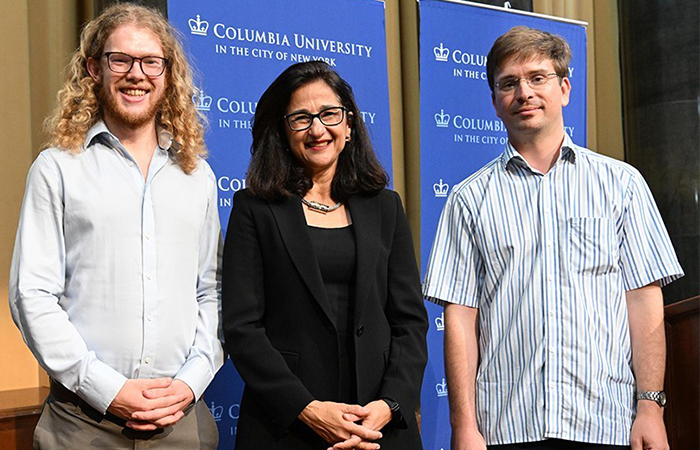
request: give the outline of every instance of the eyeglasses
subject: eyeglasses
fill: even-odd
[[[341,123],[345,116],[345,112],[348,110],[344,107],[331,107],[323,110],[316,114],[304,113],[294,113],[284,116],[285,119],[290,129],[294,131],[302,131],[311,127],[314,119],[318,118],[321,124],[325,126],[335,126]]]
[[[133,67],[134,61],[138,60],[142,72],[149,77],[157,77],[163,74],[164,71],[168,62],[166,58],[155,56],[147,56],[139,58],[120,52],[105,52],[103,56],[107,58],[109,69],[116,73],[128,73]]]
[[[538,74],[527,77],[515,78],[507,78],[493,84],[500,92],[509,93],[513,91],[520,86],[520,82],[521,80],[526,82],[530,88],[537,90],[541,88],[553,77],[558,76],[556,73],[550,73],[546,74]]]

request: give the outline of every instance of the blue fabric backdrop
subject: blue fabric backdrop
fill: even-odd
[[[473,173],[502,152],[507,141],[507,134],[503,124],[495,115],[486,78],[486,57],[495,39],[515,25],[524,25],[549,31],[564,37],[570,44],[573,54],[569,77],[573,86],[570,103],[564,110],[565,128],[576,144],[586,146],[586,34],[584,26],[503,10],[436,0],[421,0],[419,4],[420,23],[421,223],[421,268],[424,273],[441,211],[450,188]],[[443,309],[426,301],[431,325],[428,333],[429,361],[426,371],[421,400],[423,442],[426,450],[441,450],[450,448],[450,428],[443,354]]]
[[[384,3],[376,0],[335,0],[331,3],[323,0],[197,0],[168,0],[169,21],[183,33],[186,50],[199,73],[196,82],[201,91],[193,100],[209,119],[206,142],[210,152],[209,162],[217,176],[219,188],[219,207],[222,226],[226,230],[233,193],[244,187],[252,140],[250,127],[257,101],[269,84],[287,67],[293,63],[317,59],[325,60],[351,84],[377,153],[387,172],[391,174],[391,148],[384,13]],[[229,360],[204,395],[217,421],[220,434],[220,449],[233,449],[243,383]]]

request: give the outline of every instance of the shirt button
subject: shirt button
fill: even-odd
[[[152,315],[148,315],[147,318],[147,319],[150,323],[153,319]]]
[[[555,350],[554,351],[554,347],[550,347],[549,351],[553,354]]]
[[[552,247],[552,242],[550,241],[548,242],[547,243],[547,247],[551,247],[550,248]]]
[[[150,357],[146,357],[144,361],[147,365],[151,363],[151,359]]]
[[[554,311],[549,310],[551,311],[549,311],[549,316],[552,317],[554,316]]]
[[[364,327],[365,326],[361,325],[356,329],[356,335],[359,337],[363,335],[364,331]]]
[[[554,280],[553,279],[553,276],[551,275],[550,275],[546,278],[550,281]]]
[[[555,389],[553,388],[555,388],[553,383],[551,384],[550,385],[550,389],[553,390]]]
[[[153,275],[149,273],[148,275],[147,273],[147,278],[148,280],[152,280],[153,276]]]
[[[135,166],[134,165],[134,163],[132,161],[128,161],[128,165],[131,167]]]
[[[151,237],[150,234],[146,233],[145,235],[145,239],[148,240],[150,240]]]

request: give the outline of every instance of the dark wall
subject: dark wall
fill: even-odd
[[[700,294],[700,206],[700,138],[699,133],[700,59],[700,13],[698,0],[619,0],[620,34],[622,62],[624,124],[627,161],[639,169],[647,181],[654,195],[686,275],[663,290],[666,303],[671,303]]]

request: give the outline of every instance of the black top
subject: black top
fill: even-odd
[[[300,197],[295,196],[276,202],[267,202],[254,196],[247,188],[235,192],[225,243],[222,272],[222,323],[225,339],[224,344],[245,383],[236,435],[236,450],[310,450],[329,446],[297,417],[311,401],[338,398],[338,341],[335,314],[328,298]],[[393,398],[400,406],[406,421],[381,430],[384,436],[379,442],[383,450],[420,450],[422,446],[415,415],[427,356],[426,337],[428,320],[420,289],[420,280],[408,223],[398,195],[387,189],[375,195],[351,195],[345,203],[352,217],[356,250],[353,333],[357,404],[363,405],[381,398]]]
[[[353,321],[355,306],[355,292],[356,244],[352,225],[340,228],[324,228],[309,226],[309,230],[328,299],[335,315],[339,341],[340,352],[338,356],[340,365],[339,394],[337,401],[348,403],[357,403],[354,344],[353,337]]]

